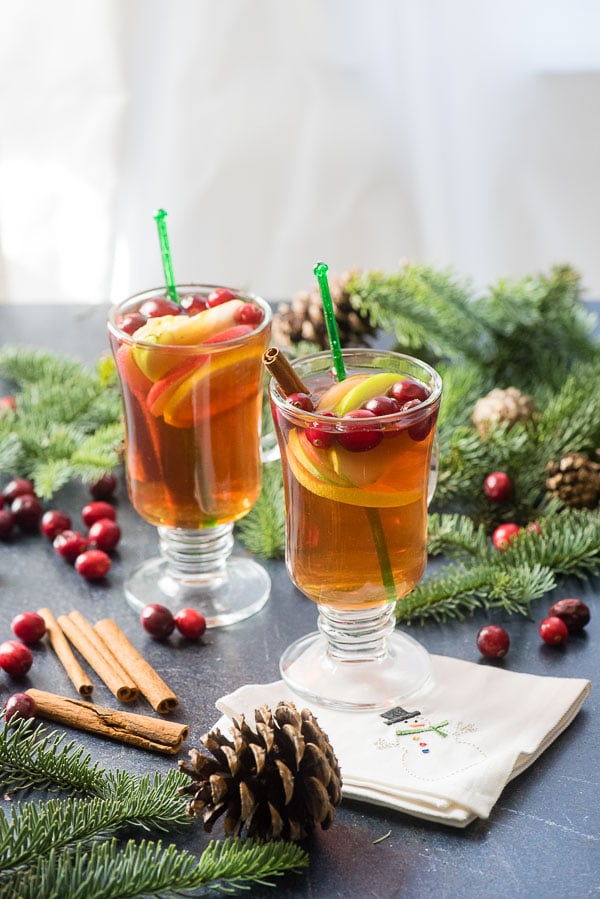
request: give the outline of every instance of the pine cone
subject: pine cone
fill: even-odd
[[[517,422],[531,420],[535,411],[533,399],[513,386],[505,389],[495,388],[486,395],[478,400],[474,408],[472,419],[478,431],[482,437],[486,437],[493,424],[507,424],[509,428]]]
[[[190,753],[191,764],[180,761],[179,768],[192,779],[192,783],[180,788],[180,793],[192,795],[187,810],[189,815],[203,817],[204,829],[209,832],[220,816],[224,815],[223,824],[225,836],[237,836],[245,828],[248,836],[266,839],[279,838],[301,840],[318,824],[326,830],[334,820],[336,806],[341,802],[341,777],[338,763],[328,739],[309,710],[305,709],[300,714],[292,703],[280,702],[273,715],[267,705],[255,710],[256,733],[247,724],[243,715],[233,718],[233,740],[222,735],[218,728],[201,737],[201,742],[210,755],[193,748]]]
[[[297,293],[291,303],[283,303],[279,305],[274,316],[272,326],[272,337],[273,343],[286,348],[302,341],[314,343],[324,350],[329,348],[329,343],[322,305],[322,300],[318,284],[310,290]],[[353,308],[351,301],[351,296],[346,290],[349,280],[358,274],[358,270],[354,269],[339,275],[329,273],[328,281],[342,347],[351,346],[363,346],[367,344],[367,337],[373,336],[377,330],[371,326],[367,317]]]
[[[568,506],[576,508],[594,508],[600,501],[600,464],[592,461],[587,454],[579,452],[573,452],[564,456],[559,462],[551,461],[546,465],[546,487],[553,497],[560,499]]]

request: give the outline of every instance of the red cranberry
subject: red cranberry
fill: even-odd
[[[29,670],[33,661],[33,656],[30,649],[23,643],[16,640],[8,640],[0,644],[0,665],[11,677],[20,677],[25,675]]]
[[[312,399],[307,393],[292,393],[286,399],[287,403],[297,408],[307,412],[314,412],[314,404]]]
[[[37,710],[35,701],[29,694],[22,692],[14,694],[8,698],[4,706],[4,717],[8,723],[13,717],[27,719],[35,717]]]
[[[139,312],[132,312],[121,317],[117,322],[118,326],[120,330],[130,335],[132,335],[147,322],[147,317]]]
[[[233,317],[235,322],[239,324],[248,324],[254,326],[260,325],[264,318],[264,312],[261,307],[254,303],[246,303],[235,309]]]
[[[553,604],[549,610],[549,616],[560,618],[565,624],[570,634],[580,632],[590,622],[590,611],[587,605],[577,598],[568,598],[557,601]]]
[[[17,496],[25,494],[31,494],[35,495],[35,491],[33,481],[23,478],[16,478],[7,483],[3,489],[2,494],[5,500],[10,504],[15,500]]]
[[[43,534],[50,540],[54,540],[55,537],[63,531],[71,528],[71,519],[67,514],[59,510],[48,510],[43,515],[41,521],[41,529]]]
[[[399,411],[400,405],[393,397],[387,396],[378,396],[369,400],[364,404],[363,408],[377,416],[392,414]]]
[[[497,549],[502,550],[506,549],[513,541],[517,535],[521,532],[521,528],[517,525],[512,523],[507,523],[499,526],[493,531],[492,538],[493,544]]]
[[[493,502],[503,502],[509,499],[513,493],[513,485],[511,480],[507,473],[502,471],[497,471],[487,475],[484,481],[484,490],[486,498]]]
[[[191,316],[203,311],[207,308],[207,302],[206,298],[199,295],[189,295],[182,297],[181,306],[185,313]]]
[[[550,616],[543,620],[539,626],[539,632],[542,639],[546,644],[553,645],[563,643],[568,639],[569,632],[566,624],[561,618],[554,616]]]
[[[138,311],[143,316],[150,318],[159,317],[167,315],[177,315],[181,314],[182,310],[181,306],[173,301],[165,297],[156,297],[145,301],[141,304]]]
[[[210,307],[216,306],[224,303],[236,298],[236,294],[227,288],[216,288],[207,296],[207,306]]]
[[[509,636],[505,629],[498,625],[486,625],[479,630],[477,636],[477,646],[482,655],[488,658],[503,658],[507,653],[509,648],[510,642]]]
[[[87,580],[97,580],[102,578],[107,574],[111,567],[111,560],[107,553],[99,549],[93,549],[82,552],[75,560],[75,568],[79,574]]]
[[[409,427],[408,432],[409,436],[416,442],[420,442],[426,439],[437,421],[437,411],[436,409],[419,421]],[[413,408],[412,404],[420,405],[419,400],[412,400],[403,405],[402,410],[403,412],[407,411],[407,407]]]
[[[16,412],[16,400],[14,396],[9,395],[5,395],[0,397],[0,416],[1,416],[9,412]]]
[[[94,500],[106,500],[111,498],[115,493],[118,483],[116,476],[108,471],[98,479],[88,485],[89,491]]]
[[[40,640],[46,632],[46,625],[43,617],[38,613],[31,611],[20,613],[13,618],[11,626],[15,636],[26,643],[34,643]]]
[[[117,523],[111,519],[99,519],[89,528],[88,537],[91,546],[104,551],[109,552],[115,549],[121,537],[121,530]]]
[[[142,609],[140,620],[143,627],[151,636],[157,639],[166,639],[173,631],[175,627],[175,620],[169,609],[162,605],[156,603],[147,605]]]
[[[541,527],[537,521],[534,521],[529,523],[526,527],[526,532],[531,533],[535,533],[541,536],[542,532]]]
[[[307,440],[314,446],[321,449],[325,449],[331,446],[335,438],[333,433],[324,429],[325,426],[320,422],[316,422],[315,424],[305,429],[304,434]]]
[[[416,399],[420,402],[424,401],[430,395],[428,390],[422,383],[406,378],[396,382],[388,391],[388,396],[395,398],[401,405],[410,400]]]
[[[9,539],[13,531],[15,523],[14,515],[7,510],[1,509],[0,512],[0,540],[5,540]]]
[[[77,531],[68,529],[60,533],[53,541],[53,546],[58,555],[68,561],[73,562],[81,554],[87,550],[89,544],[87,539],[84,535]]]
[[[84,523],[87,527],[91,527],[95,522],[101,519],[107,519],[116,520],[116,511],[114,506],[104,501],[94,501],[85,505],[82,510],[82,518]]]
[[[206,629],[206,621],[204,615],[194,608],[186,608],[181,610],[175,615],[174,620],[176,627],[185,638],[192,640],[196,640],[203,636]]]
[[[383,439],[383,432],[376,427],[367,427],[363,429],[349,430],[339,433],[337,437],[339,444],[345,449],[352,452],[363,452],[375,448]],[[355,409],[343,416],[343,420],[354,419],[373,419],[377,417],[366,409]]]
[[[33,494],[19,494],[11,504],[11,511],[14,517],[16,524],[24,531],[30,532],[36,530],[40,521],[42,514],[42,506],[38,497]]]

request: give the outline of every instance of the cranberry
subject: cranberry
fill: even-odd
[[[206,629],[206,621],[204,615],[194,608],[186,608],[181,610],[175,615],[174,620],[176,627],[185,638],[192,640],[196,640],[203,636]]]
[[[499,526],[493,531],[492,538],[493,545],[500,550],[506,549],[513,541],[517,535],[521,532],[521,528],[517,525],[512,523],[507,523]]]
[[[87,539],[84,535],[77,531],[68,529],[60,533],[53,541],[53,546],[58,555],[68,561],[73,562],[81,554],[87,550],[89,544]]]
[[[345,449],[352,452],[363,452],[375,448],[383,439],[383,432],[376,427],[368,428],[363,429],[349,430],[340,433],[337,437],[339,444]],[[355,409],[343,416],[343,420],[354,419],[373,419],[377,417],[366,409]]]
[[[510,642],[509,636],[505,629],[498,625],[486,625],[479,630],[477,636],[477,646],[482,655],[488,658],[503,658],[507,653],[509,648]]]
[[[94,500],[106,500],[112,497],[116,490],[118,483],[116,476],[108,471],[98,479],[88,485],[89,491]]]
[[[26,674],[29,670],[33,661],[33,656],[30,649],[23,643],[16,640],[8,640],[0,644],[0,667],[4,669],[10,676],[16,677],[20,677]]]
[[[118,319],[117,323],[120,330],[130,335],[132,335],[147,322],[147,317],[139,312],[132,312]]]
[[[400,404],[393,397],[385,396],[378,396],[369,400],[364,404],[363,408],[377,416],[392,414],[400,410]]]
[[[541,637],[544,642],[550,645],[560,644],[567,640],[569,633],[567,626],[561,618],[554,616],[550,616],[543,620],[539,627],[539,632]]]
[[[484,481],[484,492],[487,499],[493,502],[503,502],[509,499],[513,493],[513,485],[511,480],[507,473],[502,471],[497,471],[487,475]]]
[[[177,303],[165,297],[157,297],[144,301],[140,306],[138,312],[147,318],[161,317],[167,315],[177,315],[181,314],[182,310],[181,306]]]
[[[324,425],[317,421],[315,424],[305,429],[304,434],[307,440],[314,446],[321,449],[325,449],[331,446],[335,438],[333,433],[324,429]]]
[[[19,494],[11,504],[11,512],[14,516],[15,522],[23,531],[32,531],[36,530],[42,515],[42,506],[38,497],[33,494]]]
[[[549,610],[549,616],[560,618],[565,624],[570,634],[580,632],[590,622],[590,611],[587,605],[577,598],[568,598],[557,601],[553,604]]]
[[[8,540],[13,531],[15,523],[14,515],[10,512],[8,510],[0,509],[0,540]]]
[[[424,401],[429,396],[429,392],[425,386],[419,382],[406,378],[396,382],[388,391],[388,396],[395,398],[401,405],[410,400],[416,399],[420,402]]]
[[[236,294],[227,288],[216,288],[207,296],[207,306],[210,307],[216,306],[224,303],[236,298]]]
[[[6,721],[10,721],[14,717],[26,719],[35,717],[37,710],[35,701],[29,694],[22,692],[14,694],[8,698],[4,706],[4,713]]]
[[[157,639],[165,639],[172,633],[175,627],[175,620],[169,609],[162,605],[156,603],[146,605],[142,610],[140,617],[140,621],[144,629],[153,637]]]
[[[0,416],[1,416],[9,412],[16,412],[16,400],[14,396],[9,395],[5,395],[0,397]]]
[[[38,613],[31,611],[20,613],[13,618],[11,626],[15,636],[26,643],[35,643],[43,637],[46,632],[46,625],[43,617]]]
[[[121,537],[121,531],[119,526],[114,520],[105,518],[94,522],[90,528],[88,534],[88,538],[91,546],[104,551],[109,552],[115,549]]]
[[[261,307],[254,303],[246,303],[234,310],[234,321],[239,324],[249,324],[253,326],[259,325],[264,320],[264,312]]]
[[[416,442],[421,442],[429,435],[437,420],[437,410],[433,411],[422,419],[409,427],[408,432],[409,436]],[[402,411],[405,412],[414,405],[420,405],[419,400],[411,400],[402,406]]]
[[[111,567],[111,560],[107,553],[99,549],[93,549],[82,552],[75,560],[75,567],[78,573],[87,580],[97,580],[102,578],[107,574]]]
[[[82,518],[84,523],[87,527],[91,527],[95,522],[101,519],[107,519],[116,520],[116,510],[112,505],[104,501],[94,501],[85,505],[82,510]]]
[[[307,393],[292,393],[286,399],[287,403],[297,408],[307,412],[314,412],[314,404],[312,399]]]
[[[71,519],[67,514],[59,510],[48,510],[43,514],[41,522],[41,529],[43,534],[50,540],[54,540],[55,537],[63,531],[71,528]]]
[[[206,298],[199,295],[187,295],[182,298],[181,303],[181,307],[187,314],[191,316],[203,311],[207,308],[207,302]]]
[[[542,532],[541,527],[537,521],[534,521],[529,523],[526,527],[526,532],[531,533],[535,533],[541,536]]]
[[[35,494],[35,491],[33,481],[23,478],[16,478],[7,483],[2,492],[4,499],[10,504],[15,500],[17,496],[25,494]]]

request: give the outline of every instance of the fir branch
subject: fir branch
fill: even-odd
[[[244,545],[252,552],[267,558],[282,558],[285,547],[285,524],[283,483],[281,465],[278,461],[263,465],[263,480],[261,493],[254,507],[247,516],[237,524],[237,533]]]
[[[235,886],[243,888],[248,884],[274,885],[265,879],[306,867],[309,863],[307,853],[295,844],[282,842],[260,843],[249,840],[228,839],[219,844],[212,841],[198,859],[187,851],[179,851],[173,846],[162,847],[161,843],[129,841],[120,851],[116,839],[92,846],[88,853],[79,849],[71,854],[61,854],[53,850],[26,872],[16,872],[0,890],[0,896],[19,896],[23,899],[63,899],[68,896],[92,896],[96,899],[119,899],[123,897],[193,895],[210,890],[232,893]]]
[[[445,554],[451,556],[455,554],[480,557],[486,557],[489,552],[489,543],[482,525],[477,526],[472,519],[464,515],[456,514],[441,514],[433,513],[429,516],[428,527],[428,550],[431,555]]]

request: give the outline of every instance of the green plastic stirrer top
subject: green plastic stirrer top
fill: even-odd
[[[180,303],[175,284],[170,247],[166,224],[167,211],[159,208],[154,215],[157,226],[166,286],[169,297],[172,301],[178,304]]]
[[[322,262],[315,264],[314,273],[318,281],[322,299],[324,315],[332,353],[334,365],[338,381],[343,381],[346,377],[346,373],[342,355],[341,347],[334,309],[327,277],[328,265]]]

